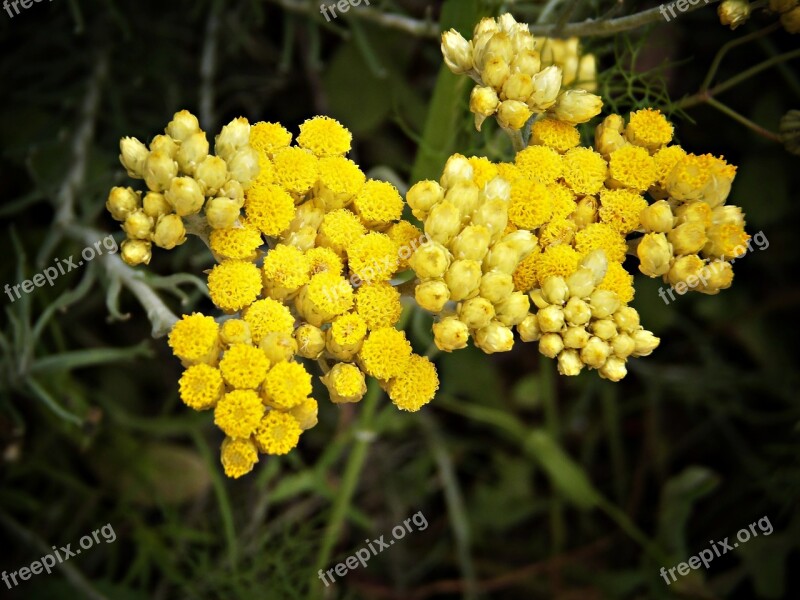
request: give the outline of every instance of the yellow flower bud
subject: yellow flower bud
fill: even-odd
[[[592,196],[584,196],[577,204],[577,206],[571,218],[575,223],[577,228],[581,229],[592,223],[596,222],[598,214],[597,199]]]
[[[492,321],[487,326],[480,329],[475,332],[475,345],[487,354],[491,354],[499,352],[506,352],[511,350],[514,343],[514,339],[512,330],[498,321]]]
[[[534,84],[531,76],[524,73],[514,73],[508,77],[503,85],[502,92],[504,100],[517,100],[522,102],[526,102],[534,90]]]
[[[466,324],[462,322],[453,316],[449,316],[436,323],[433,324],[434,341],[438,349],[445,352],[451,352],[455,350],[466,348],[469,337],[469,330]]]
[[[565,316],[563,308],[559,306],[551,305],[540,310],[537,314],[538,321],[541,331],[548,333],[554,333],[559,332],[564,328],[565,322]]]
[[[325,334],[320,328],[305,322],[294,331],[294,337],[297,343],[297,353],[302,357],[314,360],[318,359],[321,355],[325,348]]]
[[[445,282],[440,280],[431,280],[419,284],[415,289],[415,298],[419,306],[426,310],[436,313],[440,313],[450,299],[450,291]]]
[[[591,329],[594,335],[603,340],[607,341],[617,336],[617,328],[615,322],[611,319],[599,319],[592,322]]]
[[[578,376],[584,365],[580,358],[579,353],[575,350],[563,350],[558,356],[558,370],[561,375],[568,376]]]
[[[608,260],[605,252],[601,249],[596,249],[589,253],[580,261],[579,266],[582,268],[589,269],[592,275],[594,284],[599,285],[605,277],[608,269]]]
[[[409,265],[420,279],[434,279],[443,277],[451,263],[452,256],[447,248],[437,242],[429,242],[419,246],[409,260]]]
[[[743,229],[745,225],[744,215],[740,207],[732,205],[725,205],[716,207],[712,210],[711,219],[711,224],[715,225],[728,224],[735,225]]]
[[[697,254],[678,257],[673,263],[667,275],[667,279],[672,286],[676,287],[676,291],[681,295],[686,292],[687,286],[693,289],[697,287],[699,283],[703,281],[705,264]]]
[[[120,151],[119,160],[131,178],[142,179],[144,175],[145,162],[149,154],[149,151],[144,143],[133,137],[125,137],[120,140]]]
[[[480,194],[481,202],[491,202],[498,200],[505,202],[510,201],[511,193],[511,184],[501,177],[497,176],[491,180],[481,189]]]
[[[586,54],[581,57],[579,61],[577,76],[577,83],[581,88],[591,92],[597,91],[597,73],[596,58],[594,54]]]
[[[507,100],[500,103],[497,114],[498,122],[501,126],[507,129],[518,130],[523,128],[533,113],[524,102],[513,100]]]
[[[679,256],[697,253],[704,247],[707,241],[705,226],[702,222],[694,221],[681,223],[667,234],[667,238],[673,247],[674,254]]]
[[[186,241],[185,228],[182,220],[177,214],[170,214],[159,217],[153,235],[153,242],[157,246],[168,250],[182,244]]]
[[[120,254],[123,261],[130,266],[135,266],[141,264],[149,264],[151,257],[151,244],[149,241],[128,239],[122,242]]]
[[[221,342],[226,345],[241,344],[252,345],[252,340],[250,327],[248,323],[241,319],[232,318],[224,320],[219,329],[219,337]]]
[[[150,240],[154,228],[153,226],[154,222],[152,218],[148,216],[141,210],[138,209],[130,213],[123,223],[122,228],[129,239]]]
[[[496,270],[490,270],[482,275],[479,289],[480,295],[494,304],[501,302],[513,292],[514,288],[513,278],[511,274]]]
[[[331,401],[338,404],[343,403],[355,403],[360,401],[366,393],[367,389],[364,373],[355,365],[343,363],[337,363],[331,369],[321,380],[329,390]]]
[[[579,349],[585,347],[591,337],[584,326],[573,326],[573,327],[569,327],[563,332],[562,337],[566,348]]]
[[[711,295],[718,293],[720,290],[729,288],[732,283],[734,274],[732,266],[729,262],[719,261],[712,261],[706,268],[704,273],[707,277],[707,281],[706,285],[697,291]]]
[[[150,151],[153,152],[159,151],[164,153],[175,160],[180,146],[173,138],[167,135],[156,135],[152,140],[150,144]]]
[[[426,218],[433,207],[444,199],[444,190],[436,181],[424,180],[413,185],[408,191],[406,196],[406,200],[414,215],[423,222]]]
[[[508,201],[500,199],[493,199],[482,203],[472,215],[472,224],[484,226],[490,233],[492,242],[498,241],[503,234],[508,224]]]
[[[589,296],[595,288],[597,284],[596,279],[591,269],[585,268],[580,268],[569,276],[566,281],[570,298],[576,298],[580,299],[589,297]]]
[[[539,350],[541,354],[549,358],[556,358],[564,348],[564,343],[560,334],[556,333],[544,333],[539,340]]]
[[[443,33],[441,39],[441,50],[446,64],[451,71],[456,74],[461,74],[469,72],[473,69],[472,51],[472,44],[468,41],[458,32],[454,28],[448,31]]]
[[[524,343],[538,341],[541,337],[541,330],[539,329],[537,316],[533,314],[528,314],[517,326],[517,330],[520,336],[520,338]]]
[[[488,325],[495,316],[495,306],[485,298],[478,296],[465,301],[458,306],[458,316],[459,320],[466,324],[469,329],[479,329]]]
[[[232,199],[236,201],[240,209],[243,206],[244,200],[244,189],[241,183],[234,179],[229,179],[222,187],[219,192],[218,196]]]
[[[113,187],[110,192],[105,206],[111,214],[112,218],[118,221],[125,221],[129,215],[141,207],[141,202],[140,193],[135,191],[131,188]]]
[[[454,154],[447,160],[440,179],[440,183],[443,188],[449,188],[460,182],[472,182],[473,178],[474,170],[467,158],[462,155]]]
[[[537,308],[542,309],[550,305],[543,297],[541,289],[534,289],[529,291],[529,296]]]
[[[198,131],[185,139],[181,144],[176,156],[180,169],[185,173],[190,174],[194,174],[197,166],[207,158],[209,154],[209,143],[204,132]]]
[[[625,364],[625,360],[612,356],[606,362],[598,371],[601,377],[610,381],[617,382],[624,378],[628,372]]]
[[[666,200],[660,200],[644,208],[640,214],[640,221],[645,230],[649,232],[666,233],[670,231],[674,225],[675,221],[672,210],[669,204]]]
[[[204,195],[213,197],[217,194],[228,179],[229,175],[225,161],[219,157],[215,156],[208,156],[197,165],[194,171],[195,178],[202,188]]]
[[[506,32],[502,31],[491,36],[488,41],[482,49],[481,56],[475,61],[480,70],[483,71],[491,58],[496,57],[507,63],[512,62],[514,55],[514,50],[511,38]]]
[[[530,300],[528,295],[518,291],[513,293],[495,306],[498,321],[509,327],[516,325],[523,321],[526,317],[530,309]]]
[[[556,276],[547,278],[542,287],[542,294],[544,298],[549,304],[562,305],[566,302],[570,295],[570,289],[566,281],[562,277]]]
[[[664,274],[669,270],[673,255],[673,250],[664,233],[647,233],[641,239],[637,249],[637,255],[640,261],[639,270],[644,274],[650,277],[656,277]]]
[[[334,320],[332,325],[326,332],[326,348],[331,355],[338,360],[345,361],[351,361],[355,355],[361,348],[366,337],[367,331],[366,325],[363,319],[355,313],[349,313]]]
[[[176,177],[172,180],[168,190],[165,192],[165,198],[172,207],[177,215],[182,216],[186,216],[197,213],[202,209],[205,199],[202,190],[197,182],[191,177]]]
[[[646,330],[637,330],[631,336],[635,343],[635,348],[633,356],[640,357],[644,357],[649,355],[657,348],[660,343],[660,339],[651,332]]]
[[[449,202],[458,209],[461,219],[462,224],[468,222],[470,216],[479,204],[479,189],[473,182],[458,182],[447,190],[445,197],[445,202]]]
[[[452,202],[444,201],[434,206],[425,222],[424,226],[425,232],[430,239],[443,245],[447,246],[462,229],[461,213]]]
[[[156,192],[149,192],[145,194],[142,204],[144,213],[151,217],[157,221],[159,217],[168,214],[172,212],[172,208],[165,198],[163,194]]]
[[[501,90],[505,82],[510,75],[510,64],[498,56],[492,56],[487,61],[481,73],[481,78],[486,85],[496,90]]]
[[[200,131],[199,121],[196,116],[185,109],[175,113],[172,120],[168,124],[165,130],[166,133],[177,141],[182,142],[194,134]]]
[[[259,164],[258,153],[254,148],[247,146],[237,151],[226,161],[228,164],[228,169],[232,178],[238,181],[244,186],[249,185],[252,180],[256,178],[259,172]]]
[[[265,354],[271,365],[284,361],[288,361],[292,360],[298,350],[298,344],[294,337],[286,332],[269,332],[264,335],[259,343],[259,347]]]
[[[476,38],[482,35],[498,33],[500,30],[498,23],[493,17],[483,17],[476,25],[473,31],[473,37]]]
[[[633,307],[627,306],[622,306],[614,313],[613,318],[619,330],[626,333],[630,334],[639,329],[640,325],[640,318],[638,312]]]
[[[205,214],[207,221],[212,228],[219,229],[223,229],[233,226],[240,214],[240,206],[237,201],[226,197],[216,197],[208,200],[205,207]]]
[[[687,222],[694,221],[702,223],[706,227],[711,226],[713,212],[711,208],[706,202],[700,201],[691,201],[677,207],[675,211],[676,221],[676,225],[682,224]]]
[[[539,53],[534,50],[525,50],[516,54],[511,64],[512,72],[524,73],[532,77],[540,71],[541,67],[541,61]]]
[[[482,278],[481,263],[476,261],[464,260],[457,260],[452,263],[444,275],[444,280],[450,291],[450,296],[451,300],[458,301],[464,300],[473,296],[477,295]]]
[[[611,348],[609,344],[597,337],[592,337],[580,351],[580,356],[583,362],[593,368],[598,369],[603,366],[611,353]]]
[[[571,297],[564,308],[564,316],[568,325],[574,327],[579,327],[584,325],[590,321],[592,315],[591,312],[591,308],[587,302],[577,297]]]
[[[748,0],[724,0],[718,7],[717,11],[722,25],[728,26],[733,30],[743,24],[749,19],[751,11],[750,5]]]
[[[543,69],[535,75],[533,77],[532,81],[534,89],[527,102],[528,106],[539,114],[552,107],[556,102],[561,88],[562,80],[562,70],[554,64]]]
[[[215,146],[216,154],[222,158],[228,163],[236,151],[249,145],[250,131],[251,127],[247,119],[243,117],[239,117],[224,126],[215,140]]]
[[[309,398],[288,411],[298,422],[301,429],[305,431],[316,426],[318,422],[318,404],[313,398]]]
[[[598,289],[593,292],[589,299],[589,305],[591,309],[593,317],[597,319],[604,319],[609,317],[619,308],[620,304],[618,296],[613,292],[606,290],[602,290]]]
[[[738,258],[747,253],[747,247],[750,237],[744,230],[742,226],[729,224],[721,224],[717,225],[713,225],[707,230],[708,244],[702,249],[706,256],[725,259]]]
[[[628,358],[635,350],[636,345],[634,340],[629,334],[621,333],[614,338],[611,342],[612,351],[615,356],[623,360]]]
[[[155,151],[148,154],[144,164],[143,173],[146,185],[151,191],[163,191],[169,188],[171,181],[176,177],[178,170],[178,164],[169,155],[162,151]]]
[[[492,87],[486,86],[475,86],[472,91],[470,97],[470,110],[475,116],[475,125],[477,130],[480,131],[483,123],[486,118],[495,114],[500,103],[500,100],[497,93]]]
[[[461,260],[471,260],[482,261],[488,251],[491,238],[490,232],[486,227],[479,225],[469,225],[462,230],[449,245],[454,258]]]
[[[556,119],[570,123],[575,124],[585,123],[600,113],[603,103],[601,98],[584,90],[567,90],[559,95],[555,104],[551,111],[554,115]]]
[[[604,119],[595,129],[595,149],[608,160],[608,159],[613,152],[627,145],[628,141],[624,138],[623,133],[625,123],[621,116],[617,114],[611,114]]]

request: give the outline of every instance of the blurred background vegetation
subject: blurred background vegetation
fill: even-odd
[[[761,11],[734,33],[719,24],[714,6],[701,4],[689,14],[608,36],[584,36],[583,47],[597,54],[606,109],[624,112],[650,104],[670,113],[686,150],[719,154],[740,167],[730,201],[745,208],[750,233],[763,231],[770,245],[737,261],[734,287],[714,297],[687,295],[666,307],[653,280],[637,277],[635,306],[663,342],[653,356],[632,362],[626,380],[614,385],[589,372],[567,380],[529,344],[492,358],[471,350],[437,357],[442,383],[436,401],[416,415],[401,414],[383,397],[374,413],[330,405],[320,389],[320,423],[288,457],[265,459],[243,480],[225,480],[217,458],[221,437],[209,414],[186,411],[176,395],[180,368],[138,302],[154,289],[176,314],[209,305],[199,277],[213,262],[196,238],[172,253],[156,252],[149,269],[132,271],[107,254],[12,303],[4,293],[0,322],[0,569],[12,571],[110,522],[118,538],[96,546],[51,575],[37,575],[11,591],[0,583],[0,598],[352,598],[414,600],[433,598],[800,598],[800,382],[795,334],[800,288],[791,275],[798,263],[798,158],[696,95],[718,51],[729,41],[755,35],[723,56],[714,82],[723,82],[767,61],[772,65],[718,96],[730,110],[774,133],[787,110],[800,108],[800,61],[784,59],[800,39],[778,30],[756,35],[776,19]],[[510,159],[511,145],[488,122],[483,135],[474,132],[467,106],[468,82],[443,71],[437,32],[454,26],[467,35],[479,17],[510,9],[519,19],[546,26],[639,13],[655,3],[619,1],[375,0],[328,24],[315,3],[301,0],[58,1],[36,4],[12,18],[0,11],[0,243],[2,284],[15,284],[117,230],[103,208],[108,189],[126,179],[117,161],[119,137],[151,138],[182,107],[194,111],[210,133],[235,116],[281,122],[294,131],[305,118],[322,112],[340,120],[355,133],[354,158],[364,169],[402,185],[437,174],[451,152]],[[316,577],[318,567],[328,568],[420,510],[430,523],[327,590]],[[767,515],[775,532],[760,536],[668,587],[657,574]],[[404,321],[417,351],[425,351],[431,340],[429,319],[409,307]]]

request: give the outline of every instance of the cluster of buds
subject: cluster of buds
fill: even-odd
[[[187,406],[197,410],[214,410],[215,423],[227,435],[220,450],[226,475],[237,478],[251,471],[260,454],[283,455],[298,445],[301,432],[316,425],[318,404],[311,396],[313,378],[302,359],[318,362],[323,373],[321,378],[334,403],[358,403],[367,392],[366,376],[375,377],[399,410],[415,411],[432,400],[439,383],[435,367],[427,358],[414,354],[405,334],[395,328],[402,311],[399,292],[389,283],[396,272],[405,268],[414,248],[424,240],[420,230],[400,218],[405,204],[398,190],[389,183],[367,179],[359,167],[345,156],[351,148],[352,134],[334,119],[316,116],[302,124],[294,145],[292,134],[278,123],[256,123],[252,127],[241,118],[228,125],[216,139],[216,149],[227,176],[210,183],[202,166],[213,157],[205,157],[195,166],[184,163],[179,145],[173,179],[149,180],[168,201],[181,172],[192,173],[201,190],[201,200],[190,211],[173,207],[176,218],[197,214],[204,206],[202,199],[206,192],[207,241],[217,263],[207,274],[210,300],[226,315],[218,320],[199,313],[183,316],[170,333],[169,344],[186,369],[180,381],[180,397]],[[230,212],[209,206],[236,174],[241,196]],[[182,112],[166,129],[172,138],[194,139],[179,123],[185,123],[188,113]],[[248,153],[246,173],[237,171],[244,150]],[[123,156],[123,162],[130,170],[138,166]],[[145,166],[145,180],[157,176]]]
[[[597,89],[596,57],[590,53],[582,54],[580,47],[580,41],[578,37],[573,37],[565,39],[541,37],[535,37],[536,46],[539,50],[543,69],[552,65],[558,66],[562,71],[562,86],[567,88],[576,87],[594,93]]]
[[[477,83],[471,94],[470,109],[475,115],[476,128],[480,129],[486,118],[496,115],[498,122],[504,129],[515,132],[521,130],[533,115],[546,114],[556,119],[574,124],[585,122],[600,113],[603,101],[585,88],[565,89],[570,84],[580,85],[584,77],[591,88],[595,85],[595,67],[594,58],[579,59],[577,41],[536,40],[525,23],[519,23],[507,13],[497,19],[484,17],[475,27],[472,40],[467,40],[453,29],[443,34],[441,47],[445,62],[455,74],[467,74]]]
[[[531,289],[530,296],[537,310],[528,315],[516,328],[523,342],[539,341],[539,352],[550,358],[557,359],[559,373],[566,376],[577,376],[584,367],[597,370],[601,378],[617,382],[627,375],[626,361],[631,357],[648,356],[659,345],[659,339],[641,326],[638,311],[623,303],[615,292],[597,288],[606,275],[608,263],[603,250],[596,250],[585,257],[574,272],[566,278],[557,276],[547,278],[541,288]]]
[[[106,206],[112,217],[121,223],[127,239],[121,244],[121,257],[129,265],[148,264],[152,255],[152,245],[168,250],[185,243],[187,231],[198,230],[198,216],[202,212],[211,228],[230,227],[238,217],[244,201],[244,191],[258,173],[257,153],[249,144],[250,125],[246,119],[239,117],[223,128],[215,143],[216,154],[210,154],[209,142],[196,117],[184,109],[175,114],[162,135],[155,136],[148,146],[132,136],[120,141],[120,160],[131,178],[144,180],[147,191],[137,191],[130,187],[114,187],[110,192]]]
[[[721,24],[729,27],[733,30],[748,21],[754,7],[748,0],[723,0],[718,7],[718,13]],[[771,12],[779,15],[781,23],[786,31],[793,34],[800,33],[800,0],[769,0],[768,7]]]
[[[769,10],[780,15],[780,20],[785,30],[792,34],[796,34],[800,33],[800,0],[769,0]]]

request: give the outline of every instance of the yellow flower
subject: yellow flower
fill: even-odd
[[[619,189],[617,190],[601,190],[600,195],[600,205],[599,214],[601,222],[608,224],[623,235],[627,234],[640,226],[640,214],[648,206],[646,200],[639,194],[631,190]]]
[[[222,376],[219,370],[206,364],[197,364],[186,369],[179,380],[180,398],[185,405],[197,411],[210,409],[214,407],[224,391]]]
[[[573,220],[566,218],[558,218],[550,221],[539,230],[539,243],[545,248],[554,244],[570,244],[574,238],[577,228],[576,224]]]
[[[209,238],[209,245],[212,252],[221,259],[242,260],[253,261],[256,257],[256,251],[263,245],[263,240],[258,229],[248,222],[240,226],[220,229],[212,229]]]
[[[314,325],[319,326],[323,323],[332,320],[335,316],[343,314],[351,309],[353,305],[353,288],[344,278],[334,272],[322,272],[313,276],[307,286],[301,292],[296,304],[305,318]]]
[[[397,270],[399,263],[398,249],[395,243],[386,234],[371,232],[354,241],[348,248],[348,264],[351,271],[363,281],[367,282],[386,281],[390,279]]]
[[[365,225],[370,228],[383,227],[396,220],[400,219],[404,205],[403,200],[398,191],[391,183],[375,180],[368,180],[362,187],[353,201],[354,210],[360,217]]]
[[[553,149],[549,147],[532,145],[517,153],[515,159],[515,163],[526,178],[544,184],[550,184],[555,182],[561,175],[563,171],[563,167],[561,155]]]
[[[581,257],[575,249],[570,246],[563,244],[551,246],[540,253],[535,255],[535,271],[540,287],[549,277],[558,276],[566,278],[574,272],[577,268]],[[528,291],[521,288],[520,291]]]
[[[238,344],[251,344],[252,340],[249,326],[244,320],[232,318],[224,321],[220,327],[219,336],[222,343],[227,345]]]
[[[317,246],[306,251],[306,257],[309,263],[309,272],[311,276],[326,271],[341,275],[343,268],[343,263],[338,254],[329,248],[320,246]]]
[[[347,209],[337,209],[326,214],[320,227],[317,243],[330,248],[338,254],[343,254],[352,243],[366,234],[366,229],[357,216]]]
[[[277,185],[252,185],[245,193],[246,197],[244,206],[247,216],[248,223],[256,227],[267,236],[275,237],[288,228],[295,216],[295,204],[293,198],[283,189]]]
[[[608,264],[608,269],[604,278],[596,289],[607,290],[616,293],[620,301],[624,304],[628,303],[634,298],[633,276],[619,263],[611,260]]]
[[[335,319],[327,333],[327,348],[332,355],[339,360],[350,361],[360,348],[367,333],[367,325],[363,318],[357,313],[348,313]]]
[[[186,366],[201,363],[215,363],[219,349],[218,338],[219,327],[213,317],[203,315],[199,313],[193,313],[189,315],[184,315],[174,326],[169,335],[168,342],[173,351],[174,355],[181,359]]]
[[[543,118],[534,122],[531,129],[531,143],[546,146],[552,148],[562,154],[578,145],[580,141],[580,135],[576,126],[570,123],[550,118]]]
[[[589,148],[578,147],[565,152],[563,161],[564,167],[564,180],[575,193],[583,195],[596,194],[602,189],[607,175],[607,163],[600,154]]]
[[[744,230],[741,225],[730,223],[713,224],[707,231],[708,243],[703,250],[704,254],[711,257],[718,257],[727,259],[738,258],[747,253],[747,244],[750,237]]]
[[[215,424],[230,437],[239,438],[247,438],[254,432],[264,413],[265,409],[258,395],[252,390],[234,390],[226,394],[220,399],[215,408]]]
[[[296,141],[300,147],[309,150],[319,157],[342,155],[346,154],[351,149],[352,135],[342,124],[331,118],[324,116],[319,116],[306,120],[300,127],[300,133]]]
[[[548,221],[552,214],[552,201],[546,185],[530,179],[521,179],[512,185],[511,198],[508,213],[510,222],[522,229],[534,230]]]
[[[280,410],[288,410],[302,403],[312,392],[311,376],[300,363],[293,362],[279,362],[268,371],[262,387],[262,394],[265,404]]]
[[[376,282],[359,287],[355,296],[355,305],[357,313],[362,317],[370,330],[394,326],[401,316],[402,308],[400,301],[400,294],[393,286],[386,282]]]
[[[674,128],[659,109],[646,108],[631,113],[628,125],[625,129],[625,137],[634,145],[643,147],[652,153],[669,144],[673,136]]]
[[[537,279],[536,270],[538,253],[534,252],[529,255],[519,263],[512,276],[514,286],[514,290],[518,291],[527,292],[537,286]]]
[[[244,261],[228,260],[216,265],[208,275],[208,289],[212,302],[224,311],[229,312],[235,312],[247,307],[256,300],[261,291],[262,285],[261,276],[257,267],[252,263]]]
[[[553,211],[551,218],[553,220],[565,218],[569,217],[577,209],[576,197],[569,187],[562,183],[556,183],[548,185],[548,190],[550,194]]]
[[[363,172],[352,160],[339,156],[333,156],[319,159],[319,179],[315,190],[316,196],[322,200],[327,211],[342,208],[350,203],[365,183],[366,178]]]
[[[257,428],[253,437],[257,448],[263,453],[274,455],[282,455],[286,454],[297,446],[302,430],[298,421],[293,415],[274,410],[272,410],[262,419]]]
[[[356,366],[348,363],[338,363],[325,375],[321,379],[329,391],[331,401],[338,404],[343,403],[355,403],[360,401],[363,397],[367,390],[364,373]]]
[[[306,430],[314,427],[318,422],[318,404],[316,400],[310,397],[305,399],[302,403],[290,410],[288,414],[292,415],[298,422],[302,430]]]
[[[221,460],[226,476],[233,478],[238,478],[252,471],[254,466],[258,460],[258,454],[255,446],[250,439],[236,438],[226,437],[221,446]]]
[[[258,344],[265,335],[270,332],[283,332],[289,334],[293,332],[295,319],[287,306],[271,298],[258,299],[248,307],[242,316],[250,329],[253,343]]]
[[[388,327],[373,330],[366,339],[359,353],[360,362],[364,370],[370,375],[378,379],[387,380],[400,375],[406,368],[410,359],[412,349],[404,333],[393,328]]]
[[[317,182],[319,173],[318,165],[319,159],[309,151],[296,147],[288,147],[279,150],[275,153],[273,161],[275,169],[275,180],[289,192],[293,194],[302,195],[309,191]]]
[[[269,156],[281,149],[289,146],[292,140],[292,134],[278,123],[259,122],[251,126],[249,141],[250,145],[259,152]]]
[[[611,153],[609,160],[609,175],[615,183],[628,188],[643,192],[656,182],[658,174],[655,161],[646,149],[632,145],[620,148]]]
[[[310,261],[304,253],[295,247],[283,244],[279,244],[268,252],[264,259],[262,269],[265,288],[269,296],[279,300],[285,298],[310,281]]]
[[[592,223],[576,233],[574,244],[575,248],[581,256],[585,256],[594,250],[600,249],[604,251],[609,261],[623,262],[627,251],[627,246],[624,236],[609,225],[604,223]]]
[[[471,157],[467,159],[473,168],[473,182],[481,189],[490,181],[498,175],[498,170],[495,164],[485,157]]]
[[[232,387],[238,389],[257,389],[264,380],[270,363],[262,350],[251,345],[243,344],[233,344],[224,354],[219,365],[220,372],[227,383]]]
[[[653,156],[656,162],[657,176],[657,183],[663,188],[666,184],[667,177],[674,167],[679,162],[687,155],[684,149],[678,145],[674,145],[661,148]]]
[[[435,366],[428,358],[412,354],[408,363],[403,373],[389,381],[386,387],[387,392],[392,402],[401,410],[415,412],[432,400],[439,386],[439,380]]]
[[[398,249],[398,255],[399,261],[398,270],[408,269],[408,260],[421,242],[424,242],[423,234],[418,228],[408,221],[402,220],[388,227],[386,233],[395,244]]]

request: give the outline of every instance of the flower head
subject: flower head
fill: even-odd
[[[345,155],[351,149],[352,134],[339,122],[331,118],[323,116],[319,116],[306,120],[300,127],[300,133],[296,141],[300,147],[310,151],[318,157]]]
[[[224,395],[216,405],[214,413],[216,425],[232,438],[247,438],[254,432],[262,417],[265,410],[260,398],[253,390],[234,390]]]
[[[282,455],[286,454],[297,446],[302,430],[298,421],[293,415],[275,410],[270,410],[263,418],[259,424],[253,436],[256,446],[261,452],[272,455]]]

